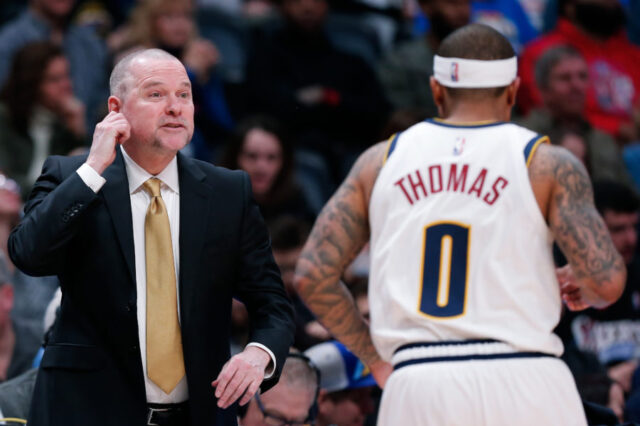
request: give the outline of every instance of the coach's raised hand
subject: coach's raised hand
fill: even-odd
[[[89,155],[86,162],[91,167],[100,174],[114,161],[116,155],[115,148],[117,144],[121,144],[129,138],[130,134],[130,125],[123,114],[112,110],[101,122],[97,124],[94,133]]]

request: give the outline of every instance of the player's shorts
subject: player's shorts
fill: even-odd
[[[493,341],[468,341],[418,344],[400,348],[393,356],[394,371],[385,385],[377,424],[385,426],[406,425],[464,426],[477,425],[497,426],[502,425],[587,425],[584,410],[573,378],[565,363],[558,358],[544,354],[516,352],[507,344]]]

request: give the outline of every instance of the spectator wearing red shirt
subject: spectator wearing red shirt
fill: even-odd
[[[630,43],[624,31],[625,18],[623,9],[618,0],[565,0],[561,10],[562,15],[555,28],[551,32],[527,45],[521,57],[520,68],[521,84],[519,94],[519,106],[522,113],[526,114],[534,107],[541,104],[541,98],[535,82],[534,69],[535,64],[540,55],[549,48],[563,44],[571,45],[579,51],[587,61],[591,83],[587,91],[586,118],[595,127],[616,136],[622,143],[638,138],[637,129],[633,122],[633,110],[640,107],[640,48]]]

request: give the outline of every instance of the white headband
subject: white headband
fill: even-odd
[[[434,60],[434,76],[437,81],[444,86],[454,88],[482,88],[503,87],[508,85],[514,81],[517,75],[517,59],[515,56],[511,58],[499,60],[474,60],[458,58],[446,58],[435,55]]]

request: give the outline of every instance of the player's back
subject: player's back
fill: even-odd
[[[534,197],[527,169],[527,163],[538,144],[546,139],[526,129],[510,123],[496,123],[460,126],[430,120],[413,126],[390,142],[390,152],[373,188],[369,208],[371,231],[371,270],[370,283],[371,333],[382,359],[390,360],[394,351],[400,346],[414,343],[489,339],[507,343],[504,351],[539,352],[558,355],[562,352],[562,343],[552,332],[560,317],[561,301],[552,258],[552,237]]]

